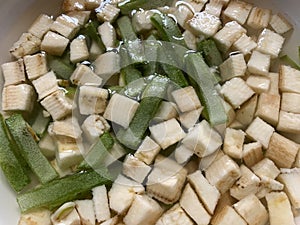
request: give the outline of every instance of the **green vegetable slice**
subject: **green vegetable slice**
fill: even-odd
[[[40,149],[33,136],[33,130],[26,122],[20,114],[14,114],[5,121],[10,133],[21,153],[31,169],[37,177],[41,183],[46,183],[58,177],[58,175],[45,156],[42,154]]]
[[[168,52],[166,50],[163,45],[159,49],[159,61],[162,68],[166,74],[170,79],[173,82],[180,87],[185,87],[189,85],[189,84],[184,74],[180,69],[174,66],[172,66],[177,64],[171,55],[166,53]],[[167,63],[162,63],[162,62],[166,62]]]
[[[117,139],[123,144],[127,147],[132,149],[136,149],[141,142],[147,129],[148,129],[150,121],[152,120],[155,115],[166,92],[167,87],[169,83],[169,79],[165,77],[160,76],[156,76],[146,87],[143,93],[141,102],[129,126],[129,128],[125,129],[120,129],[117,134]]]
[[[132,26],[131,19],[127,16],[123,16],[117,20],[117,24],[121,34],[123,41],[127,43],[130,41],[134,41],[138,38]]]
[[[157,73],[157,69],[158,63],[157,64],[158,54],[158,50],[160,45],[154,35],[150,35],[147,39],[145,43],[146,62],[145,63],[142,67],[143,74],[145,77],[149,76],[154,75]]]
[[[39,137],[42,137],[47,129],[50,122],[50,117],[45,117],[43,111],[44,110],[41,106],[40,108],[39,106],[37,114],[34,121],[31,126],[32,128]]]
[[[22,189],[30,183],[30,179],[28,175],[27,174],[27,168],[23,167],[15,153],[19,149],[14,149],[15,147],[10,139],[9,134],[2,115],[0,113],[0,144],[1,142],[0,149],[0,165],[5,176],[13,189],[17,192],[21,191]]]
[[[68,80],[71,76],[75,68],[75,67],[73,64],[64,62],[64,60],[59,57],[55,56],[48,55],[47,58],[47,62],[50,69],[54,71],[57,76],[63,79]]]
[[[121,9],[122,14],[131,14],[129,13],[133,10],[145,9],[143,10],[158,8],[156,7],[168,6],[172,6],[170,5],[174,2],[171,0],[157,0],[153,1],[145,0],[130,0],[119,3],[118,7]]]
[[[98,33],[97,29],[100,23],[97,21],[92,20],[94,21],[89,21],[80,32],[82,34],[87,36],[96,42],[99,47],[103,53],[104,51],[105,53],[106,48],[101,38]]]
[[[197,44],[198,51],[200,51],[209,67],[215,66],[219,66],[223,61],[222,56],[215,43],[212,39],[207,39],[202,41]]]
[[[163,41],[171,42],[182,46],[186,48],[187,47],[181,32],[180,29],[175,21],[170,17],[169,16],[156,13],[151,17],[151,21],[153,25],[158,31],[159,36],[160,36]]]
[[[113,138],[110,134],[109,132],[105,132],[92,147],[88,153],[85,157],[85,159],[78,167],[79,170],[83,170],[98,169],[103,167],[103,163],[113,146],[115,142]]]
[[[83,172],[75,174],[62,178],[58,180],[54,180],[35,189],[26,193],[19,195],[17,198],[18,203],[22,212],[25,212],[34,209],[41,208],[45,208],[52,209],[59,206],[64,203],[70,201],[78,199],[82,194],[88,192],[93,188],[100,185],[111,185],[111,180],[107,171],[108,170],[103,169],[103,175],[105,172],[108,176],[102,176],[96,171]]]
[[[280,61],[281,60],[288,65],[289,65],[294,68],[298,70],[300,70],[300,66],[293,60],[287,55],[284,55],[280,57]]]
[[[225,124],[227,121],[227,116],[220,97],[215,88],[215,80],[214,76],[207,65],[204,61],[201,53],[190,53],[185,57],[186,69],[189,76],[195,81],[197,85],[196,90],[198,90],[198,94],[202,104],[205,106],[203,111],[204,115],[209,122],[213,126],[221,124]]]
[[[123,16],[117,20],[117,24],[121,34],[124,45],[127,51],[130,61],[131,64],[137,64],[145,62],[145,56],[144,47],[142,42],[137,36],[133,29],[132,25],[131,20],[128,16]]]

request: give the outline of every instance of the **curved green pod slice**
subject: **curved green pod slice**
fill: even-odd
[[[198,92],[199,98],[204,107],[203,114],[208,120],[212,126],[223,124],[227,123],[227,115],[224,108],[221,98],[217,92],[215,88],[215,78],[209,68],[204,61],[202,57],[201,53],[190,53],[185,57],[186,69],[189,76],[194,80],[197,87],[195,87]]]
[[[21,191],[22,189],[30,183],[30,179],[27,173],[27,169],[23,167],[15,153],[13,148],[15,147],[9,137],[8,131],[7,129],[2,115],[0,113],[0,144],[1,142],[0,149],[0,165],[3,172],[9,183],[13,189],[17,192]],[[15,149],[16,152],[19,149]]]
[[[119,3],[118,7],[121,9],[122,14],[128,14],[133,10],[137,10],[141,9],[141,8],[145,10],[149,9],[153,9],[158,7],[167,6],[171,6],[171,5],[173,2],[173,0],[157,0],[153,1],[145,0],[130,0]]]
[[[150,121],[152,120],[156,113],[165,95],[170,80],[168,78],[161,76],[155,76],[152,80],[146,87],[143,92],[142,99],[138,108],[134,116],[127,129],[120,129],[117,134],[117,138],[121,143],[127,147],[132,149],[136,149],[141,142],[145,134],[145,133],[149,126]]]
[[[5,120],[5,122],[12,137],[20,151],[21,154],[26,161],[33,172],[37,177],[41,183],[46,183],[58,177],[58,175],[54,169],[46,158],[42,153],[32,134],[33,130],[26,122],[23,118],[21,114],[13,114],[12,116]]]
[[[182,46],[186,48],[187,48],[185,41],[182,35],[181,31],[176,22],[172,18],[167,15],[164,15],[156,13],[152,16],[151,17],[151,21],[153,25],[158,31],[159,36],[160,36],[163,41],[171,42]]]
[[[61,205],[66,202],[75,200],[79,198],[83,193],[87,193],[93,188],[97,186],[104,185],[111,185],[111,180],[107,171],[103,171],[102,175],[106,173],[106,176],[101,176],[99,171],[91,171],[87,172],[83,172],[75,174],[56,180],[54,180],[35,189],[20,195],[16,198],[22,212],[25,212],[34,209],[41,208],[45,208],[52,209]]]
[[[113,146],[115,142],[113,138],[110,134],[109,132],[105,132],[91,148],[87,155],[85,156],[85,160],[78,166],[78,170],[86,170],[97,169],[103,167],[104,161],[108,155]]]

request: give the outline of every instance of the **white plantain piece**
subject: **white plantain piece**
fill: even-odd
[[[292,211],[291,207],[290,202],[287,196],[284,192],[273,192],[266,195],[267,207],[268,205],[269,215],[270,225],[283,225],[281,224],[290,225],[295,225],[294,217]]]
[[[264,206],[254,194],[250,195],[249,195],[233,205],[234,209],[238,212],[249,225],[264,225],[268,222],[269,217],[268,213]]]
[[[266,157],[274,161],[275,164],[280,168],[291,168],[296,159],[298,153],[300,148],[299,144],[275,132],[274,132],[270,140],[269,146],[266,152]]]
[[[51,30],[60,34],[69,39],[70,39],[74,38],[76,34],[79,30],[80,29],[80,25],[78,19],[71,17],[65,14],[60,15],[62,16],[58,16],[51,26],[50,28]]]
[[[181,127],[178,121],[174,118],[164,122],[154,125],[149,128],[151,133],[151,137],[160,145],[162,149],[165,149],[170,146],[180,141],[185,137],[185,133]]]
[[[159,203],[154,200],[148,196],[146,195],[135,195],[135,197],[132,204],[123,220],[126,225],[141,225],[139,224],[148,225],[152,225],[156,222],[163,212],[163,210],[159,204]]]
[[[46,54],[40,53],[38,53],[34,55],[26,55],[24,58],[24,63],[26,71],[27,77],[29,80],[33,80],[38,78],[43,75],[47,73],[48,71],[47,63]]]
[[[41,101],[41,105],[49,112],[53,119],[54,120],[58,120],[63,118],[67,116],[71,113],[72,109],[72,105],[65,96],[63,92],[59,90],[46,97],[46,98]]]
[[[101,135],[105,132],[110,130],[110,125],[102,116],[94,114],[92,115],[91,115],[86,118],[81,126],[84,136],[89,142],[90,143],[95,143]]]
[[[95,74],[90,67],[89,67],[85,65],[82,64],[78,65],[72,74],[70,78],[70,81],[74,84],[78,86],[86,85],[95,86],[100,86],[102,83],[102,78]]]
[[[210,221],[211,217],[208,212],[207,212],[198,198],[196,193],[193,190],[190,185],[191,184],[187,184],[184,189],[182,195],[180,199],[180,205],[190,217],[194,220],[197,225],[208,225]]]
[[[140,160],[144,162],[148,165],[150,165],[154,160],[157,155],[161,149],[161,147],[152,139],[148,136],[146,136],[138,148],[134,155],[136,157]]]
[[[106,49],[109,50],[111,48],[117,47],[116,46],[117,37],[115,29],[109,22],[105,22],[98,27],[98,32],[100,35],[104,45],[105,45]]]
[[[41,40],[35,36],[30,33],[23,33],[17,42],[15,42],[10,50],[10,52],[14,57],[18,59],[24,57],[24,56],[36,53],[40,50]]]
[[[51,17],[45,14],[41,14],[33,23],[28,30],[28,32],[37,37],[40,39],[42,39],[45,34],[49,31],[54,21],[53,20]]]
[[[254,29],[259,29],[266,28],[268,25],[271,18],[272,12],[270,9],[266,9],[258,7],[253,7],[250,13],[247,21],[247,25]],[[272,41],[274,41],[273,39]]]
[[[76,209],[78,213],[81,220],[82,225],[95,225],[96,218],[95,217],[94,207],[93,203],[94,204],[92,200],[77,200],[76,202],[75,200],[76,208]]]
[[[220,193],[217,188],[209,183],[207,179],[203,176],[200,170],[197,170],[197,171],[189,175],[188,176],[188,180],[190,184],[194,189],[207,211],[212,215],[213,215],[215,208],[220,197]]]
[[[195,223],[190,218],[180,206],[177,202],[171,209],[170,209],[163,214],[156,223],[155,225],[192,225]]]
[[[6,87],[3,88],[2,95],[2,110],[5,111],[22,111],[29,112],[33,109],[33,105],[35,101],[35,95],[33,87],[27,84],[20,84],[18,85],[10,85]]]
[[[182,144],[187,148],[194,151],[197,156],[200,157],[204,157],[214,153],[216,151],[217,151],[222,144],[222,138],[210,125],[206,120],[202,120],[202,121],[191,128],[186,136],[182,141]]]
[[[38,99],[39,101],[50,95],[55,92],[59,90],[58,84],[57,82],[57,78],[54,72],[52,71],[49,72],[32,81],[32,83],[38,95]]]
[[[239,167],[236,162],[232,160],[229,156],[225,155],[220,158],[212,163],[205,171],[205,176],[209,183],[216,186],[221,193],[222,194],[229,190],[236,181],[241,175],[241,172]]]
[[[63,54],[69,43],[69,39],[68,39],[65,37],[52,31],[48,31],[45,35],[41,43],[41,50],[42,50],[49,54],[53,55],[60,56]]]
[[[23,59],[19,59],[19,60],[11,62],[8,62],[1,65],[2,72],[4,80],[4,86],[15,85],[23,83],[26,81],[24,65],[24,61]]]
[[[150,172],[151,171],[151,167],[146,164],[145,163],[134,156],[130,154],[128,154],[123,163],[123,170],[122,170],[124,175],[136,181],[137,182],[142,184],[145,179]]]
[[[50,220],[51,212],[52,211],[45,209],[41,209],[43,210],[39,210],[26,213],[21,214],[21,216],[19,220],[18,225],[28,225],[35,224],[48,225],[52,225],[51,218]]]
[[[104,184],[103,186],[99,186],[92,189],[93,197],[92,202],[93,200],[93,212],[95,213],[95,217],[98,223],[100,223],[107,220],[111,218],[111,214],[109,206],[107,190]]]
[[[102,88],[88,85],[84,85],[79,88],[79,91],[78,102],[80,114],[85,115],[97,114],[101,114],[104,113],[107,107],[107,101],[109,94],[107,89]],[[114,101],[115,98],[112,98],[111,101]]]
[[[183,186],[184,186],[187,174],[187,170],[177,163],[171,159],[160,156],[159,155],[156,159],[153,170],[151,172],[148,177],[147,184],[147,194],[152,197],[166,204],[170,204],[174,203],[179,200],[182,190]]]
[[[227,7],[223,12],[224,16],[232,20],[238,21],[237,22],[242,25],[245,23],[246,23],[248,17],[253,6],[253,5],[243,1],[230,1]]]
[[[247,225],[246,221],[230,206],[226,205],[226,206],[222,208],[219,212],[215,214],[211,221],[211,224],[214,225]]]
[[[127,128],[129,125],[140,103],[127,97],[119,94],[114,94],[110,100],[107,106],[103,115],[104,118],[110,121],[122,126],[122,127]]]
[[[108,193],[110,208],[111,209],[115,212],[119,214],[124,214],[130,207],[134,199],[136,194],[143,194],[145,191],[144,187],[140,184],[127,178],[120,174],[114,182],[112,187]]]

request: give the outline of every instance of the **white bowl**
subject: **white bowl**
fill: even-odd
[[[37,16],[42,13],[45,13],[49,15],[57,15],[60,11],[60,6],[63,0],[10,0],[8,1],[0,0],[0,47],[0,65],[10,60],[9,49],[24,31],[25,32]],[[250,2],[251,2],[259,6],[269,8],[273,10],[282,12],[292,23],[295,29],[293,34],[285,45],[285,52],[289,54],[293,59],[298,60],[298,52],[297,47],[300,46],[300,13],[299,15],[300,4],[300,0],[266,0],[262,1],[254,0],[244,0]],[[8,224],[12,225],[17,224],[19,217],[19,209],[14,195],[0,169],[0,225],[4,225]],[[295,223],[300,225],[300,216]]]

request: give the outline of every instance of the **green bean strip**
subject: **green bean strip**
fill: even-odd
[[[141,72],[132,65],[130,65],[126,67],[121,70],[121,76],[124,76],[126,84],[128,84],[132,82],[141,78],[142,78],[142,76]]]
[[[68,80],[71,76],[75,69],[75,66],[70,62],[68,63],[63,59],[59,57],[55,56],[47,55],[47,62],[50,69],[54,71],[57,76],[63,79]]]
[[[201,54],[202,53],[189,53],[185,58],[186,68],[188,75],[198,84],[197,89],[199,90],[198,94],[201,101],[204,106],[204,110],[203,111],[204,115],[210,123],[213,126],[226,123],[227,121],[227,116],[220,97],[216,90],[214,85],[215,83],[215,79],[209,68],[205,63]]]
[[[143,93],[141,102],[129,126],[129,128],[125,129],[120,129],[117,135],[117,139],[123,144],[127,147],[132,149],[136,149],[141,142],[147,129],[148,129],[150,121],[152,120],[155,115],[166,92],[167,87],[169,83],[169,79],[165,77],[160,76],[156,76],[151,82],[152,83],[148,84]]]
[[[138,38],[132,26],[131,19],[127,16],[123,16],[117,20],[117,24],[121,34],[123,41],[127,43],[130,41],[134,41]]]
[[[145,53],[147,54],[146,57],[146,64],[142,66],[142,70],[145,77],[147,76],[154,75],[157,73],[157,69],[158,63],[157,64],[158,54],[158,50],[160,45],[154,35],[150,35],[147,39],[145,43]]]
[[[167,75],[170,79],[173,82],[180,87],[185,87],[189,85],[189,84],[184,74],[180,69],[175,67],[176,63],[172,56],[168,54],[163,45],[159,49],[159,54],[160,62],[165,62],[167,63],[162,63],[160,64],[162,68]]]
[[[99,168],[103,167],[103,162],[109,153],[112,148],[114,144],[114,140],[112,136],[107,132],[105,132],[92,147],[88,153],[85,157],[84,161],[78,166],[78,169],[81,170],[100,169]]]
[[[54,169],[46,158],[41,152],[32,134],[33,130],[26,122],[20,114],[14,114],[5,121],[8,128],[14,140],[22,155],[28,164],[31,169],[35,174],[38,178],[41,183],[46,183],[58,177],[58,175]]]
[[[8,131],[6,126],[2,115],[0,113],[0,144],[1,142],[0,149],[0,165],[5,176],[13,189],[17,192],[21,191],[26,186],[30,183],[30,179],[26,172],[28,170],[27,169],[23,167],[18,158],[15,154],[16,148],[14,152],[14,147],[15,147],[11,142]]]
[[[17,198],[18,203],[22,212],[25,212],[34,209],[41,208],[45,208],[52,209],[59,206],[65,202],[72,201],[77,199],[84,193],[89,192],[93,188],[100,185],[111,185],[111,180],[107,171],[108,170],[103,169],[103,175],[105,172],[108,176],[101,176],[97,171],[83,172],[75,174],[56,180],[54,180],[35,189],[23,194],[19,195]]]

